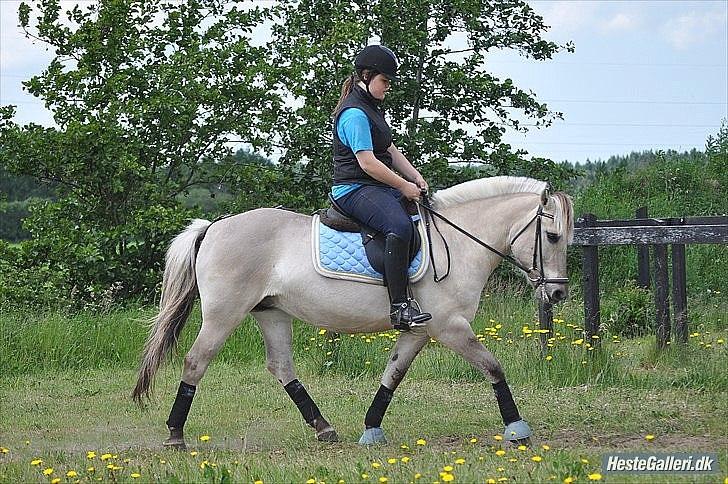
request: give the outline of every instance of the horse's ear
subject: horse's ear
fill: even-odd
[[[547,184],[541,194],[541,205],[545,207],[547,205],[550,195],[550,186],[548,185]]]

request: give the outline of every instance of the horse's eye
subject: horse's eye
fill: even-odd
[[[561,238],[558,234],[550,232],[546,232],[547,238],[547,240],[551,243],[557,243],[560,239]]]

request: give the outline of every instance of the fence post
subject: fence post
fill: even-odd
[[[650,287],[649,249],[649,245],[637,245],[638,280],[637,281],[638,286],[646,289]],[[646,219],[648,216],[647,207],[639,207],[636,211],[635,217],[638,219]]]
[[[664,348],[670,339],[670,322],[669,299],[668,265],[667,258],[667,246],[664,244],[656,244],[653,251],[654,257],[654,266],[655,274],[654,278],[655,284],[656,324],[656,336],[658,348]]]
[[[683,343],[687,342],[688,329],[687,312],[686,270],[685,244],[672,244],[672,289],[674,317],[674,324],[676,341]],[[684,219],[675,220],[676,224],[684,224]]]
[[[539,301],[539,308],[538,312],[539,318],[539,329],[544,329],[548,330],[548,333],[539,333],[542,354],[545,355],[548,351],[548,339],[553,337],[553,315],[552,306],[549,302]]]
[[[585,321],[585,328],[588,340],[590,343],[594,340],[590,337],[599,334],[600,316],[599,287],[599,271],[598,246],[583,246],[583,277],[584,299]],[[584,222],[584,226],[589,226],[594,225],[596,218],[594,214],[584,214],[582,218]]]

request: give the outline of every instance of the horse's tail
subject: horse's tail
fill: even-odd
[[[150,322],[150,333],[144,348],[136,386],[131,397],[141,406],[144,395],[148,398],[155,374],[171,350],[176,346],[178,338],[193,308],[197,294],[197,287],[195,265],[199,244],[212,222],[195,218],[186,229],[175,237],[167,250],[159,313]]]

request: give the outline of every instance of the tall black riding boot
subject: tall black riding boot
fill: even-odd
[[[416,302],[408,298],[407,290],[408,280],[409,252],[408,242],[393,234],[387,234],[384,258],[384,267],[391,306],[390,311],[390,319],[394,329],[408,330],[414,327],[426,326],[426,321],[431,319],[431,314],[422,312]]]

